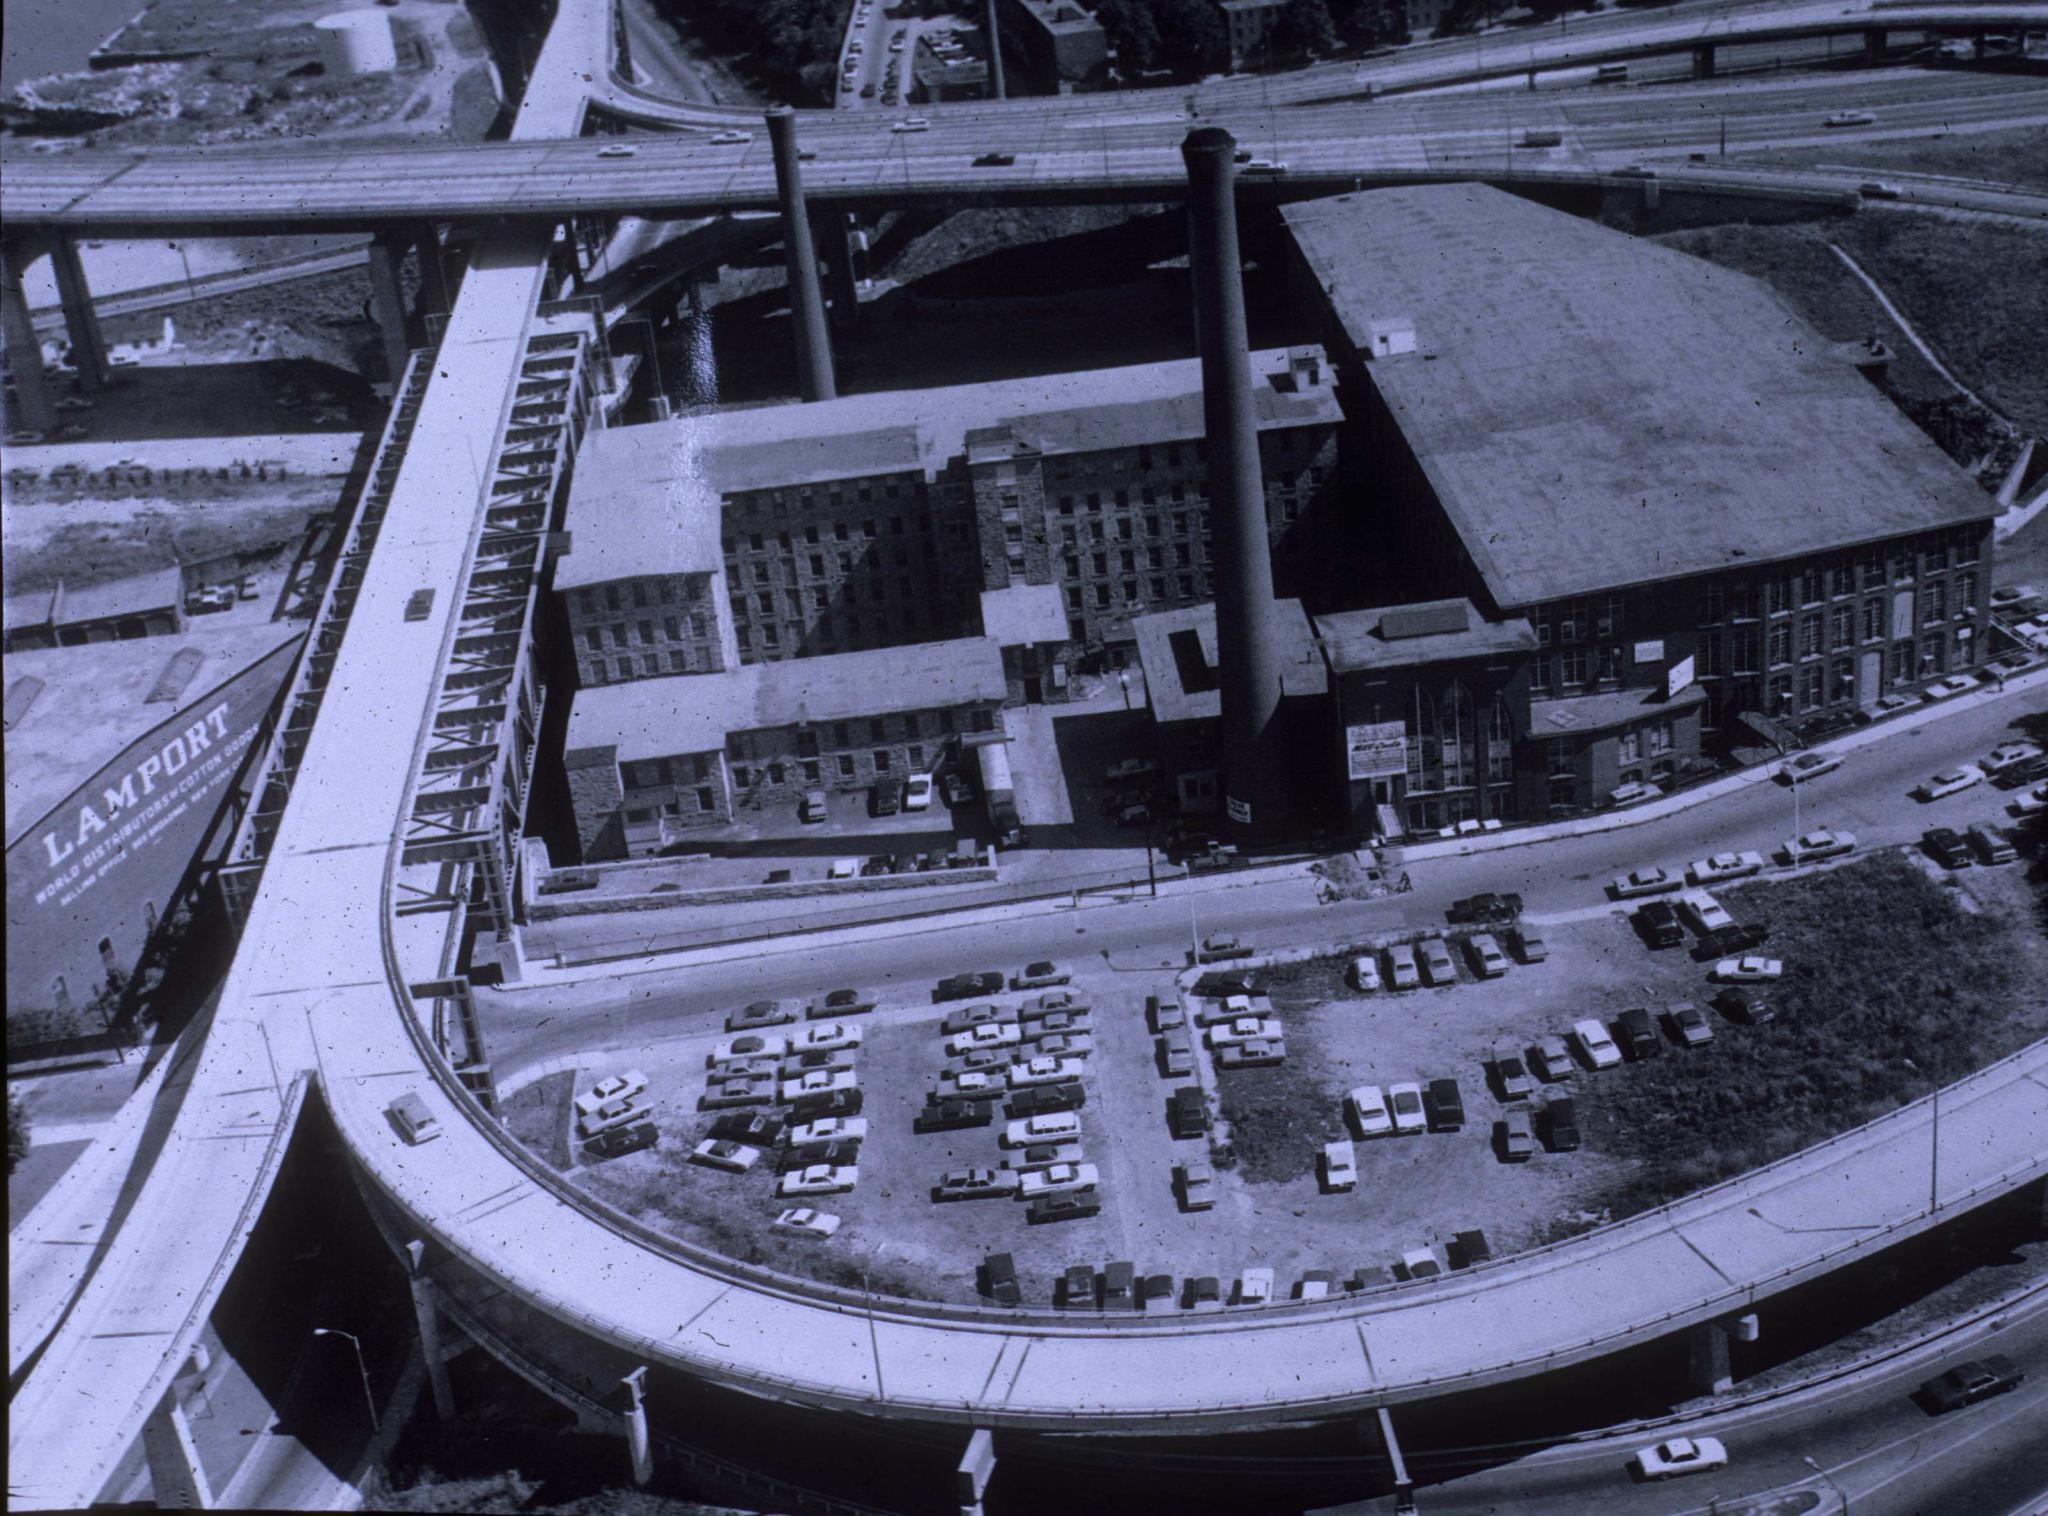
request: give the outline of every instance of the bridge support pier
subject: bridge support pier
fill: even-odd
[[[81,387],[88,390],[102,390],[109,380],[105,341],[74,238],[62,234],[52,240],[51,258],[71,348],[71,357]]]
[[[453,1420],[456,1414],[455,1405],[441,1333],[441,1317],[435,1283],[423,1270],[424,1241],[414,1240],[406,1244],[408,1260],[408,1281],[436,1418],[444,1422]]]
[[[797,356],[799,392],[805,402],[836,398],[836,386],[816,254],[801,181],[794,110],[778,105],[766,113],[774,160],[784,240],[792,326]]]
[[[1870,28],[1863,32],[1864,63],[1875,66],[1883,62],[1887,45],[1887,32],[1881,28]]]
[[[370,245],[368,263],[371,294],[371,315],[379,329],[389,382],[395,385],[404,374],[410,348],[407,330],[407,311],[402,282],[402,264],[410,239],[403,231],[387,229],[378,233]]]
[[[983,1516],[982,1501],[996,1462],[992,1431],[978,1427],[971,1434],[956,1471],[956,1490],[961,1516]]]
[[[8,418],[10,427],[47,432],[54,428],[57,413],[21,277],[28,259],[11,246],[0,255],[0,316],[4,316],[4,342],[15,390],[14,414]]]
[[[1712,79],[1716,73],[1716,50],[1713,44],[1696,45],[1692,50],[1692,77],[1699,80]]]
[[[851,224],[847,214],[836,209],[812,211],[813,235],[822,255],[829,288],[829,313],[831,325],[842,330],[855,324],[859,316],[858,282]]]
[[[1688,1331],[1689,1386],[1696,1395],[1717,1395],[1727,1392],[1733,1384],[1730,1349],[1731,1340],[1750,1342],[1757,1340],[1760,1328],[1757,1316],[1752,1312],[1735,1317],[1699,1323]]]
[[[215,1498],[200,1459],[181,1400],[180,1380],[173,1383],[144,1424],[142,1437],[157,1508],[202,1509],[211,1508]]]
[[[1390,1411],[1383,1406],[1375,1408],[1375,1428],[1380,1449],[1389,1461],[1397,1516],[1412,1516],[1416,1509],[1413,1479],[1406,1465],[1404,1455],[1396,1435]]]
[[[438,228],[432,223],[423,223],[413,231],[414,246],[419,264],[421,281],[418,303],[423,314],[446,316],[452,309],[452,290],[447,267],[447,258]]]
[[[650,1481],[653,1470],[648,1424],[644,1404],[644,1386],[646,1367],[641,1365],[621,1380],[628,1399],[628,1405],[623,1415],[633,1477],[636,1484],[643,1486]]]
[[[989,47],[989,74],[993,97],[999,100],[1007,98],[1005,77],[1000,44],[1000,34],[997,12],[997,0],[984,0],[984,23]]]

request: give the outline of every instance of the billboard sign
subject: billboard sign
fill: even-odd
[[[1406,724],[1400,720],[1349,725],[1346,729],[1346,738],[1349,778],[1354,781],[1405,774],[1408,766]]]

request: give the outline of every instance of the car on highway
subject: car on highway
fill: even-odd
[[[1492,934],[1480,933],[1470,938],[1466,944],[1469,959],[1477,976],[1482,979],[1504,976],[1508,970],[1509,963]]]
[[[1005,987],[1004,977],[996,971],[981,971],[951,975],[938,981],[931,996],[934,1003],[943,1003],[953,1000],[968,999],[1001,993]]]
[[[850,1191],[856,1187],[859,1176],[858,1166],[835,1166],[827,1164],[816,1164],[782,1175],[776,1186],[776,1194],[789,1197]]]
[[[1418,1134],[1426,1131],[1428,1124],[1422,1085],[1417,1082],[1404,1082],[1389,1086],[1387,1092],[1388,1106],[1396,1133],[1401,1135]]]
[[[1099,1171],[1096,1165],[1089,1163],[1062,1163],[1024,1172],[1020,1178],[1019,1195],[1028,1200],[1047,1195],[1094,1189],[1099,1181]]]
[[[891,131],[897,133],[924,132],[930,130],[930,122],[925,118],[917,116],[904,118],[892,124]]]
[[[629,1099],[647,1088],[648,1080],[645,1074],[637,1070],[630,1070],[602,1080],[576,1098],[574,1107],[578,1115],[586,1117],[614,1100]]]
[[[1034,1086],[1057,1084],[1082,1079],[1086,1069],[1085,1061],[1078,1057],[1065,1057],[1048,1054],[1031,1058],[1024,1062],[1011,1065],[1007,1071],[1007,1081],[1010,1088],[1019,1089]]]
[[[993,1108],[986,1103],[960,1100],[947,1100],[926,1107],[913,1118],[913,1132],[919,1134],[966,1129],[990,1125],[993,1121]]]
[[[763,1153],[760,1148],[723,1139],[705,1139],[696,1145],[689,1156],[689,1162],[734,1172],[744,1172],[754,1167]]]
[[[710,1137],[764,1146],[772,1145],[782,1134],[784,1123],[780,1116],[765,1112],[732,1112],[716,1117],[707,1131]]]
[[[1441,1077],[1429,1081],[1424,1092],[1429,1131],[1437,1132],[1455,1132],[1461,1130],[1465,1119],[1465,1110],[1460,1088],[1455,1078]]]
[[[1567,1078],[1574,1069],[1564,1038],[1553,1034],[1542,1037],[1528,1048],[1529,1066],[1537,1077],[1548,1084]]]
[[[1216,1183],[1213,1165],[1208,1160],[1190,1160],[1177,1165],[1177,1173],[1182,1210],[1190,1212],[1204,1211],[1214,1207],[1216,1200]]]
[[[1831,113],[1823,118],[1823,126],[1830,128],[1841,128],[1872,125],[1876,118],[1871,112],[1858,110],[1845,110]]]
[[[1508,945],[1519,961],[1527,966],[1543,962],[1548,958],[1547,943],[1537,929],[1526,925],[1519,925],[1508,933]]]
[[[1931,1414],[1938,1415],[1966,1407],[2017,1388],[2025,1379],[2025,1373],[2006,1355],[1988,1355],[1983,1359],[1966,1361],[1923,1383],[1916,1396]]]
[[[1779,778],[1792,785],[1823,775],[1841,767],[1844,758],[1841,754],[1806,751],[1792,755],[1781,764],[1778,774]]]
[[[1930,857],[1943,866],[1952,870],[1970,866],[1976,859],[1963,835],[1949,827],[1936,827],[1925,832],[1921,840],[1923,848]]]
[[[1824,828],[1809,831],[1787,841],[1780,851],[1790,864],[1801,865],[1846,855],[1854,850],[1857,840],[1854,833]]]
[[[1924,803],[1930,803],[1973,787],[1985,778],[1984,771],[1975,765],[1965,764],[1939,772],[1917,786],[1912,793]]]
[[[876,1001],[851,988],[840,988],[827,993],[823,999],[808,1006],[805,1013],[807,1019],[817,1020],[825,1018],[869,1014],[876,1009]]]
[[[1415,946],[1420,960],[1424,978],[1429,985],[1440,987],[1454,985],[1457,981],[1456,967],[1446,943],[1439,937],[1424,937]]]
[[[729,129],[714,133],[708,140],[712,145],[742,145],[752,142],[752,133],[744,131]]]
[[[1050,961],[1034,961],[1010,979],[1011,990],[1034,990],[1066,985],[1071,981],[1071,974]]]
[[[1652,1480],[1688,1475],[1726,1466],[1730,1457],[1719,1438],[1703,1436],[1696,1438],[1678,1436],[1638,1450],[1633,1460],[1642,1478]]]
[[[780,1035],[747,1034],[728,1038],[716,1044],[706,1060],[709,1067],[735,1060],[762,1057],[778,1059],[788,1051],[788,1040]]]
[[[1016,157],[1013,153],[992,151],[981,154],[974,159],[974,167],[992,167],[1013,166],[1016,162]]]
[[[1504,926],[1513,922],[1521,913],[1524,904],[1520,894],[1485,892],[1454,901],[1446,911],[1447,922],[1452,925],[1481,925]]]
[[[1507,1113],[1497,1121],[1495,1133],[1496,1148],[1501,1161],[1511,1163],[1527,1161],[1536,1153],[1537,1145],[1532,1115],[1528,1110],[1516,1110]]]
[[[1367,955],[1353,958],[1350,967],[1349,978],[1353,988],[1363,993],[1382,989],[1382,980],[1379,966],[1375,957]]]
[[[701,1110],[716,1110],[772,1103],[775,1093],[775,1081],[771,1078],[739,1078],[711,1084],[698,1102]]]
[[[1198,954],[1198,963],[1205,964],[1242,959],[1252,956],[1254,949],[1234,935],[1217,933],[1203,938]]]
[[[1393,1121],[1381,1087],[1374,1085],[1362,1085],[1349,1090],[1346,1101],[1354,1128],[1360,1138],[1369,1139],[1390,1134],[1394,1131]]]
[[[1872,180],[1862,182],[1859,186],[1859,193],[1864,199],[1875,200],[1899,200],[1902,193],[1898,185],[1889,181]]]
[[[836,1021],[814,1023],[792,1034],[790,1041],[791,1050],[796,1052],[857,1047],[861,1045],[864,1035],[860,1028]]]
[[[1679,1045],[1688,1048],[1702,1046],[1712,1041],[1714,1034],[1712,1024],[1698,1006],[1688,1001],[1670,1005],[1665,1014],[1670,1034]]]
[[[1281,175],[1290,171],[1287,161],[1256,157],[1241,166],[1241,172],[1246,175]]]
[[[1422,982],[1415,946],[1410,943],[1398,943],[1388,946],[1387,951],[1390,986],[1396,991],[1418,988]]]
[[[1215,1061],[1219,1070],[1229,1070],[1275,1066],[1285,1061],[1287,1046],[1282,1038],[1254,1038],[1248,1040],[1228,1043],[1215,1051]]]
[[[1660,867],[1638,868],[1614,879],[1609,887],[1614,899],[1627,899],[1672,891],[1679,887],[1680,881]]]
[[[781,1102],[787,1104],[808,1096],[821,1095],[856,1088],[859,1076],[851,1069],[821,1069],[781,1081],[778,1097]]]
[[[1022,1034],[1018,1024],[1003,1022],[985,1022],[953,1035],[946,1040],[945,1049],[949,1055],[961,1054],[977,1049],[1012,1046],[1019,1042]]]
[[[773,1230],[792,1235],[824,1239],[832,1237],[842,1226],[842,1218],[836,1214],[821,1212],[809,1207],[792,1207],[781,1210],[771,1225]]]
[[[1066,1220],[1083,1219],[1100,1215],[1101,1207],[1098,1193],[1091,1189],[1043,1196],[1030,1200],[1026,1214],[1028,1225],[1048,1224]]]
[[[1564,140],[1561,131],[1553,129],[1527,129],[1523,133],[1517,146],[1525,148],[1544,148],[1560,146]]]
[[[1684,932],[1675,907],[1667,901],[1652,901],[1637,909],[1631,917],[1632,923],[1646,944],[1654,949],[1678,946],[1684,942]]]
[[[795,1008],[780,1000],[758,1000],[732,1013],[726,1018],[725,1029],[730,1032],[752,1030],[790,1023],[798,1019]]]
[[[1750,876],[1760,873],[1766,864],[1762,854],[1752,851],[1717,853],[1692,862],[1687,868],[1687,878],[1695,885],[1706,885]]]
[[[1020,1175],[1012,1171],[979,1167],[967,1167],[944,1172],[930,1193],[934,1203],[982,1198],[1013,1197],[1019,1189]]]
[[[1710,895],[1703,892],[1693,892],[1680,901],[1680,909],[1690,920],[1695,930],[1703,935],[1718,933],[1736,925],[1731,915]]]
[[[1596,1018],[1585,1018],[1574,1023],[1573,1034],[1582,1058],[1590,1068],[1597,1070],[1615,1067],[1623,1061],[1620,1048],[1604,1024]]]
[[[602,159],[613,159],[630,158],[636,154],[637,146],[632,144],[614,143],[605,145],[598,150],[596,156]]]
[[[1783,976],[1783,962],[1777,959],[1752,954],[1717,960],[1710,974],[1717,982],[1736,984],[1775,981]]]

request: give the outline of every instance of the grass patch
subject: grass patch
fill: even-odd
[[[2048,127],[2027,127],[2007,131],[1951,135],[1895,141],[1848,143],[1738,155],[1743,164],[1841,165],[1973,179],[1981,181],[2048,187]]]
[[[501,1111],[507,1133],[560,1172],[572,1166],[574,1155],[570,1150],[568,1110],[575,1094],[576,1070],[561,1070],[543,1077],[517,1090],[502,1102]]]
[[[1767,950],[1787,963],[1786,978],[1769,993],[1778,1019],[1759,1028],[1722,1027],[1712,1047],[1688,1053],[1667,1048],[1661,1057],[1584,1082],[1579,1096],[1588,1147],[1635,1163],[1634,1172],[1590,1202],[1619,1216],[1643,1210],[1775,1160],[1877,1117],[2030,1042],[2048,1028],[2048,1005],[2027,981],[2013,942],[2022,924],[1960,909],[1949,893],[1895,853],[1802,879],[1730,890],[1722,898],[1736,918],[1767,921],[1774,932]]]
[[[1216,1146],[1216,1166],[1236,1169],[1249,1182],[1281,1182],[1297,1178],[1313,1167],[1315,1155],[1324,1143],[1342,1136],[1341,1095],[1319,1046],[1309,1039],[1290,1041],[1287,1059],[1279,1066],[1218,1072],[1217,1083],[1218,1106],[1229,1127],[1229,1140]]]

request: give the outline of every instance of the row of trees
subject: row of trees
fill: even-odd
[[[1126,75],[1164,68],[1189,77],[1223,71],[1229,64],[1228,26],[1213,0],[1097,0],[1093,6]],[[1398,0],[1294,0],[1279,16],[1270,44],[1274,57],[1293,59],[1326,54],[1342,48],[1362,49],[1400,38],[1405,29],[1405,13]]]
[[[744,62],[775,95],[788,99],[818,99],[829,94],[853,0],[692,0],[692,17],[715,48]]]

